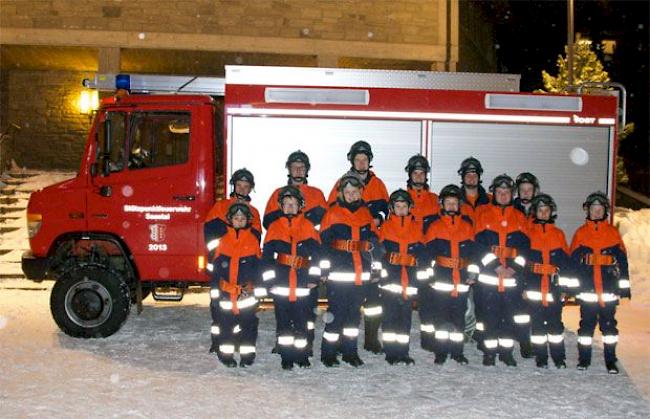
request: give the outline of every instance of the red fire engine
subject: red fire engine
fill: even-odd
[[[570,236],[584,218],[579,204],[588,193],[600,189],[614,199],[617,113],[617,98],[607,95],[547,95],[518,93],[519,76],[371,70],[228,66],[225,79],[153,76],[98,75],[86,85],[101,89],[128,88],[133,94],[104,99],[92,125],[77,177],[32,193],[27,211],[31,250],[23,256],[23,271],[30,280],[55,279],[50,306],[56,322],[65,333],[79,337],[103,337],[115,333],[125,321],[133,303],[141,307],[142,298],[151,292],[155,299],[179,300],[188,287],[207,284],[202,224],[207,211],[224,194],[224,181],[232,171],[245,166],[259,179],[252,195],[254,206],[263,207],[272,191],[286,181],[284,164],[287,154],[300,148],[313,159],[309,182],[327,191],[348,168],[345,152],[357,140],[366,140],[373,146],[375,170],[391,191],[405,184],[404,166],[409,157],[419,152],[429,159],[432,169],[430,180],[432,191],[459,180],[456,172],[462,159],[472,155],[483,161],[485,180],[502,173],[534,172],[541,181],[543,190],[556,198],[561,212],[557,223]],[[176,294],[162,293],[163,289],[177,289]]]

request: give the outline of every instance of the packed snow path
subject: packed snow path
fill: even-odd
[[[273,312],[261,312],[258,360],[250,369],[226,369],[208,351],[210,339],[207,294],[192,294],[181,304],[146,302],[142,316],[133,315],[118,333],[106,339],[85,340],[70,338],[58,330],[49,313],[49,290],[19,290],[0,287],[0,358],[4,364],[0,379],[0,401],[3,417],[197,417],[242,418],[317,417],[321,418],[434,417],[468,418],[493,417],[556,417],[570,418],[599,417],[649,417],[650,408],[623,370],[619,376],[608,375],[604,368],[601,350],[595,348],[593,366],[586,372],[576,371],[575,335],[567,338],[568,370],[536,369],[533,360],[520,360],[517,368],[482,366],[480,354],[471,343],[465,346],[470,365],[461,366],[450,360],[444,366],[434,366],[432,355],[419,349],[415,323],[412,335],[412,355],[417,363],[413,366],[389,366],[381,356],[360,351],[366,365],[358,369],[345,365],[328,370],[317,359],[309,370],[282,371],[279,356],[270,353],[274,336]]]

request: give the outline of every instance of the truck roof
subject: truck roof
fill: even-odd
[[[120,96],[122,97],[113,96],[102,99],[102,107],[108,107],[135,104],[174,104],[176,105],[181,103],[186,104],[198,105],[205,104],[214,104],[215,102],[213,98],[207,95],[166,94],[132,94],[134,95]]]

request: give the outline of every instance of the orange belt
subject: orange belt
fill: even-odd
[[[592,254],[594,253],[585,255],[581,259],[581,263],[586,265],[599,266],[607,266],[615,264],[615,258],[611,255]]]
[[[553,275],[558,273],[558,269],[557,266],[550,264],[546,264],[534,263],[532,266],[532,272],[537,274],[548,275]]]
[[[355,240],[334,240],[331,245],[331,247],[337,250],[349,252],[370,251],[371,249],[371,244],[369,241]]]
[[[515,258],[518,254],[517,250],[516,248],[501,246],[492,246],[491,250],[499,259],[506,258]]]
[[[307,257],[297,256],[289,255],[291,254],[278,253],[276,261],[279,264],[291,267],[291,268],[298,269],[309,268],[309,260]]]
[[[443,256],[436,256],[435,260],[435,264],[446,268],[455,269],[462,269],[466,268],[469,264],[469,260],[462,258],[451,258]]]
[[[409,254],[395,252],[391,252],[386,255],[387,262],[392,265],[407,266],[417,266],[417,261],[415,257]]]
[[[221,290],[230,294],[230,299],[233,305],[232,311],[235,315],[239,314],[239,310],[236,303],[239,296],[244,289],[250,292],[251,288],[250,285],[241,286],[236,284],[233,284],[228,281],[221,279],[219,283],[219,287]]]

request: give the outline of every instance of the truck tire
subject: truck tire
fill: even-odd
[[[120,274],[102,265],[83,265],[70,268],[63,273],[53,286],[50,302],[50,307],[54,320],[62,331],[71,337],[90,338],[107,337],[118,331],[127,319],[130,309],[130,295],[128,285]]]

